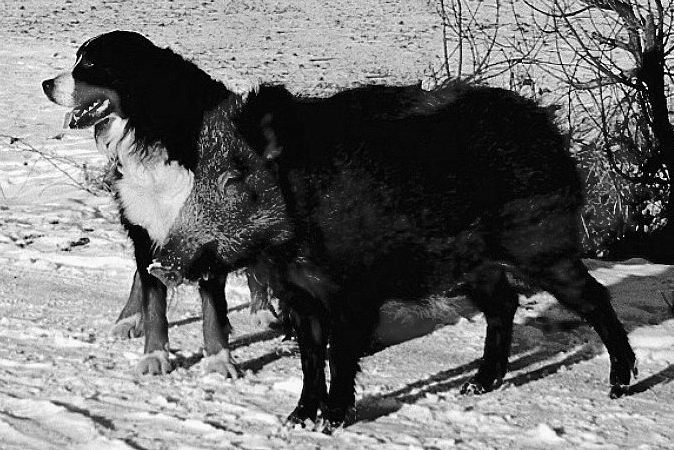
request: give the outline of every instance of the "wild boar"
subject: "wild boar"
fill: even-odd
[[[460,391],[480,395],[498,386],[506,374],[515,311],[519,303],[515,281],[544,288],[594,327],[610,353],[610,395],[617,398],[625,392],[635,369],[635,356],[605,288],[590,275],[580,259],[579,210],[582,204],[581,183],[564,139],[546,111],[533,102],[506,90],[452,83],[440,89],[425,92],[418,86],[369,86],[347,90],[328,98],[310,98],[291,95],[284,87],[265,85],[245,99],[233,97],[205,119],[200,138],[200,158],[192,191],[174,223],[152,271],[164,280],[199,279],[244,266],[266,267],[273,292],[288,304],[300,347],[304,385],[298,404],[288,419],[292,424],[316,419],[320,408],[325,432],[343,423],[355,402],[354,383],[359,361],[377,321],[379,308],[387,298],[415,302],[462,286],[487,319],[487,330],[483,358],[476,374]],[[327,390],[323,363],[329,342],[330,386]]]

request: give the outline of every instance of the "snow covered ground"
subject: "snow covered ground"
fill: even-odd
[[[0,449],[198,449],[221,448],[368,449],[671,448],[674,443],[674,321],[661,294],[674,291],[674,267],[633,260],[617,263],[586,261],[593,274],[611,290],[618,313],[628,329],[639,360],[640,375],[633,386],[634,395],[616,400],[608,399],[608,356],[595,333],[563,310],[545,293],[521,299],[508,378],[500,390],[480,397],[462,397],[457,390],[478,367],[485,328],[484,320],[459,298],[442,318],[449,325],[364,358],[358,382],[358,422],[330,437],[305,430],[286,429],[280,420],[295,406],[301,386],[300,356],[274,333],[251,323],[246,308],[249,296],[242,278],[233,276],[228,291],[233,326],[232,348],[244,376],[235,383],[216,374],[203,375],[200,365],[200,308],[193,289],[181,287],[169,304],[171,346],[177,369],[166,377],[136,378],[131,371],[142,350],[142,340],[116,340],[107,333],[127,297],[133,271],[130,244],[118,223],[114,205],[107,195],[94,196],[74,184],[83,181],[82,171],[63,160],[43,156],[66,157],[92,168],[104,164],[88,132],[62,132],[63,110],[44,99],[39,82],[72,64],[76,46],[88,37],[116,27],[138,30],[192,58],[213,75],[245,87],[258,78],[285,82],[298,91],[325,92],[340,86],[365,82],[414,82],[441,58],[440,35],[432,5],[423,0],[389,1],[339,0],[335,2],[254,0],[230,2],[154,1],[6,2],[2,4],[0,62],[0,241]]]

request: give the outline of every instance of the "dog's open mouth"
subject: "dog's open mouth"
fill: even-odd
[[[109,99],[99,99],[88,104],[76,107],[67,113],[64,120],[64,128],[82,129],[90,127],[94,125],[105,118],[111,113],[113,108]]]

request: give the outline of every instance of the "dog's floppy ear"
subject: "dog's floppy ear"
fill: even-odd
[[[193,111],[202,111],[206,109],[204,103],[208,101],[209,89],[215,82],[204,72],[191,63],[169,49],[158,49],[154,58],[145,62],[143,84],[147,90],[143,96],[152,100],[145,107],[151,114],[150,120],[158,120],[165,123],[180,124],[184,118],[194,116]]]
[[[134,125],[140,132],[139,139],[145,139],[149,144],[159,141],[165,145],[171,158],[178,159],[189,168],[196,164],[196,156],[195,145],[203,118],[203,112],[212,108],[226,98],[229,92],[223,84],[214,80],[206,73],[171,50],[157,48],[152,57],[143,62],[143,67],[138,72],[141,79],[138,84],[140,92],[134,92],[128,100],[133,103],[136,117],[142,117]]]

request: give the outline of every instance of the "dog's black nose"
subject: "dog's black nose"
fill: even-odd
[[[42,87],[45,94],[50,95],[53,90],[54,86],[54,80],[52,79],[47,79],[49,80],[44,80],[42,83]]]

